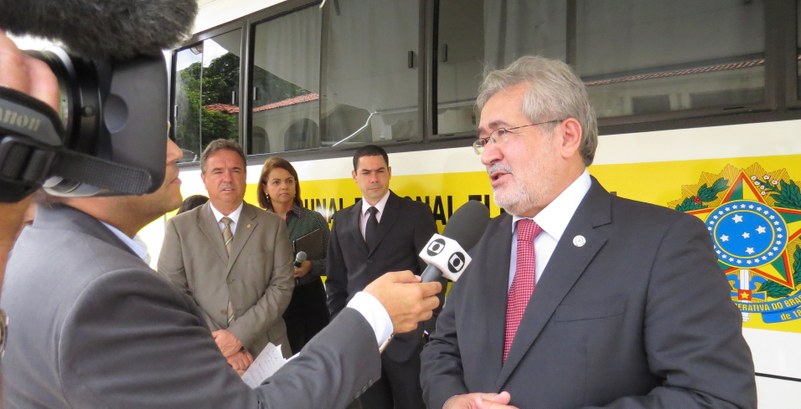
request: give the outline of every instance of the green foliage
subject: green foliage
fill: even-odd
[[[704,183],[699,189],[697,195],[699,199],[703,202],[710,202],[717,199],[718,193],[727,189],[728,185],[728,181],[721,177],[715,181],[711,187],[707,187]]]
[[[175,132],[178,145],[199,155],[200,151],[212,140],[219,138],[238,139],[237,127],[238,115],[234,113],[227,113],[208,109],[208,104],[222,104],[229,105],[233,102],[231,96],[234,91],[238,91],[239,75],[239,57],[229,53],[213,60],[209,66],[204,68],[200,62],[194,63],[179,72],[179,78],[176,95],[177,113]]]
[[[310,91],[283,79],[259,67],[254,67],[254,86],[259,89],[259,93],[254,101],[254,106],[258,106],[285,100],[310,93]]]
[[[728,188],[728,180],[721,177],[714,182],[711,187],[704,183],[698,190],[696,195],[684,199],[680,204],[674,208],[678,211],[685,212],[707,208],[706,203],[717,199],[717,195]]]
[[[692,196],[684,199],[681,204],[677,205],[674,209],[681,212],[685,212],[702,209],[708,207],[702,203],[696,196]]]
[[[176,92],[177,116],[175,126],[176,141],[183,149],[191,151],[196,155],[212,140],[217,138],[238,139],[238,114],[219,110],[212,110],[208,107],[213,104],[234,105],[242,106],[240,98],[233,99],[231,95],[239,95],[240,58],[230,52],[216,58],[205,68],[199,61],[179,71]],[[258,99],[253,101],[254,106],[280,101],[306,94],[310,92],[263,69],[254,67],[254,84],[259,90]]]
[[[779,207],[795,209],[801,209],[801,193],[798,186],[794,181],[786,182],[782,180],[780,183],[780,192],[769,195],[775,200],[775,206]]]
[[[236,126],[237,120],[237,116],[221,112],[208,110],[204,107],[202,110],[201,120],[202,134],[202,140],[204,148],[212,140],[220,138],[237,140],[237,131]]]

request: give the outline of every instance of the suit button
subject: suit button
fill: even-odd
[[[227,315],[227,309],[222,309],[221,311],[220,309],[220,314],[225,315],[223,316]]]

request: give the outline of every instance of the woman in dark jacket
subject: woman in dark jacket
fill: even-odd
[[[321,277],[325,272],[325,252],[327,248],[330,232],[328,225],[320,213],[302,207],[299,182],[297,172],[289,162],[279,157],[272,157],[266,161],[262,168],[257,195],[261,207],[282,217],[286,222],[290,239],[295,247],[295,253],[306,251],[309,257],[294,269],[296,284],[290,303],[283,316],[286,323],[292,353],[296,353],[318,332],[329,322],[329,314],[326,303],[326,294]]]

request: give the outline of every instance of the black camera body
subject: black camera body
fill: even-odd
[[[144,194],[156,190],[163,182],[166,157],[165,147],[168,134],[168,73],[164,56],[140,56],[118,60],[112,58],[94,59],[72,56],[60,48],[45,51],[28,51],[31,55],[47,63],[58,79],[60,95],[60,114],[56,113],[47,105],[31,97],[7,88],[0,88],[0,202],[18,201],[41,186],[50,194],[60,196],[84,196],[122,194]]]
[[[26,35],[58,41],[71,53],[59,49],[28,53],[48,63],[57,76],[61,93],[60,116],[47,106],[10,89],[0,87],[0,202],[16,201],[42,186],[51,194],[65,196],[124,194],[142,194],[154,191],[160,186],[164,177],[168,118],[168,72],[162,51],[189,38],[198,7],[196,0],[0,0],[0,28],[15,35]]]

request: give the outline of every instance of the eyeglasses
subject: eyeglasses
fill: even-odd
[[[476,154],[481,155],[484,150],[486,145],[490,143],[501,144],[507,141],[512,134],[518,133],[517,130],[528,127],[559,122],[561,122],[565,119],[555,119],[557,120],[552,120],[518,126],[510,128],[497,128],[490,133],[488,137],[476,139],[473,143],[472,146]]]
[[[3,357],[7,340],[8,329],[7,328],[8,322],[8,318],[5,312],[0,308],[0,359]]]

